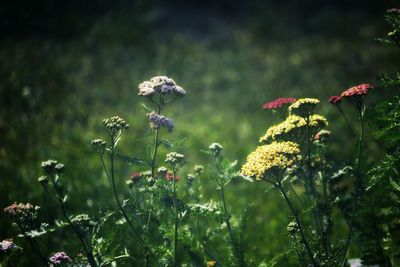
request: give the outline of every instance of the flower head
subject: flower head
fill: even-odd
[[[60,265],[64,263],[67,263],[71,261],[71,258],[64,252],[58,252],[49,258],[51,259],[49,259],[51,263],[55,265],[55,266]]]
[[[342,99],[340,96],[332,96],[329,98],[329,102],[334,105],[337,105],[341,103]]]
[[[174,124],[172,120],[164,116],[160,115],[155,112],[150,112],[152,113],[148,113],[147,116],[150,122],[150,127],[155,129],[159,129],[161,127],[165,127],[170,132],[172,132],[174,127]]]
[[[316,114],[314,114],[309,117],[309,125],[312,127],[323,128],[327,126],[328,125],[328,121],[327,120],[324,116]]]
[[[18,247],[18,246],[14,244],[12,240],[2,240],[4,241],[0,242],[0,253],[5,253],[9,251],[17,249]]]
[[[134,182],[132,183],[137,183],[142,177],[141,173],[139,172],[133,172],[130,177],[130,181]]]
[[[209,146],[209,150],[210,150],[212,154],[217,156],[221,154],[221,152],[223,149],[222,145],[221,145],[218,143],[213,143]]]
[[[182,96],[186,95],[186,91],[181,87],[176,84],[174,80],[166,76],[156,76],[152,78],[151,77],[150,81],[146,81],[141,83],[138,88],[139,89],[139,93],[138,95],[149,97],[153,96],[155,93],[164,94],[162,95],[169,94],[173,94],[178,96]]]
[[[282,137],[286,137],[289,135],[296,135],[297,131],[301,129],[307,125],[306,120],[303,118],[299,116],[295,115],[290,115],[281,123],[273,126],[268,129],[265,135],[261,137],[259,141],[262,142],[268,141],[270,139],[279,139]]]
[[[111,136],[115,136],[116,134],[120,133],[120,134],[125,131],[129,128],[129,124],[126,123],[126,121],[118,116],[114,116],[110,118],[108,118],[103,120],[103,124]]]
[[[165,162],[170,164],[173,168],[177,168],[185,164],[185,159],[184,155],[180,154],[176,152],[171,152],[166,155],[166,157]]]
[[[168,181],[173,181],[174,179],[174,174],[171,172],[166,172],[164,176],[164,178]],[[180,176],[175,175],[175,180],[176,182],[180,180]]]
[[[38,226],[38,212],[40,208],[39,206],[34,206],[29,203],[25,203],[27,204],[21,203],[17,204],[15,201],[13,204],[4,208],[4,212],[11,218],[17,220],[23,228],[24,229],[29,230],[36,229]]]
[[[77,215],[71,220],[74,224],[76,226],[80,229],[80,231],[84,233],[88,233],[89,231],[95,224],[87,214],[81,214]]]
[[[248,155],[246,162],[242,167],[241,172],[244,176],[254,177],[258,180],[260,180],[269,172],[278,171],[282,171],[291,166],[297,157],[300,152],[298,144],[291,142],[273,142],[270,144],[257,147],[257,149]]]
[[[301,98],[303,99],[299,99],[295,102],[289,106],[290,115],[291,114],[295,114],[301,116],[307,116],[311,114],[316,106],[320,101],[318,99],[312,98]]]
[[[204,166],[200,165],[195,165],[194,168],[195,173],[198,175],[202,174],[204,171]]]
[[[323,141],[327,139],[331,134],[331,132],[327,130],[323,130],[319,131],[314,137],[314,140],[317,141]]]
[[[400,14],[400,8],[390,8],[392,9],[388,9],[387,12],[390,13],[395,13]]]
[[[287,97],[289,98],[279,98],[269,102],[267,102],[261,107],[264,109],[268,109],[268,110],[280,108],[287,104],[288,104],[292,103],[296,101],[296,99],[291,97]]]
[[[342,92],[340,96],[342,98],[349,98],[357,96],[364,96],[368,93],[369,89],[375,88],[374,87],[374,86],[370,84],[359,84],[361,85],[354,86]]]
[[[93,139],[91,143],[94,149],[101,155],[103,155],[105,151],[106,147],[106,142],[104,140],[100,139]]]

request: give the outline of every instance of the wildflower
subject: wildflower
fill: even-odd
[[[315,127],[322,128],[327,126],[328,124],[327,119],[323,116],[316,114],[314,114],[309,117],[309,124],[311,127]]]
[[[292,165],[297,156],[300,152],[298,144],[289,141],[287,142],[272,142],[271,144],[267,145],[260,146],[247,157],[246,163],[242,166],[241,173],[245,176],[254,177],[258,180],[263,179],[266,173],[271,171],[278,170],[284,170]]]
[[[139,172],[134,172],[131,174],[130,181],[132,181],[133,183],[137,183],[142,177],[141,173]]]
[[[331,134],[331,132],[327,130],[323,130],[319,131],[314,137],[314,140],[318,141],[322,141],[329,137]]]
[[[289,110],[291,114],[295,114],[301,116],[307,116],[311,114],[316,106],[320,101],[318,99],[312,98],[301,98],[303,99],[299,99],[295,102],[289,106]]]
[[[289,234],[293,235],[297,233],[299,231],[298,224],[295,222],[293,221],[289,223],[287,227],[287,232],[288,230]]]
[[[41,176],[38,178],[38,182],[44,186],[47,186],[49,182],[47,176]]]
[[[14,250],[18,248],[18,246],[13,243],[12,240],[3,240],[0,244],[0,253],[5,253],[9,251]]]
[[[77,226],[80,230],[80,231],[84,233],[88,233],[89,231],[95,224],[87,214],[81,214],[77,215],[71,220],[73,224]]]
[[[61,264],[70,262],[71,260],[71,258],[64,252],[58,252],[49,258],[51,259],[49,259],[51,263],[57,266],[57,265],[61,265]]]
[[[163,127],[167,128],[168,131],[171,132],[173,131],[174,125],[173,121],[165,116],[160,115],[155,112],[150,112],[152,113],[148,113],[147,116],[150,122],[150,127],[154,129],[160,129],[158,128]]]
[[[272,126],[267,130],[266,134],[259,139],[260,143],[266,142],[271,139],[274,140],[297,137],[301,134],[303,129],[307,126],[307,121],[305,118],[295,115],[289,115],[282,123]],[[328,125],[326,118],[320,115],[314,114],[310,116],[309,115],[308,124],[311,128],[312,127],[322,128]]]
[[[176,152],[171,152],[166,155],[166,157],[165,162],[168,163],[175,169],[185,164],[185,159],[184,155],[180,154]]]
[[[291,97],[287,97],[289,98],[279,98],[274,100],[270,102],[265,103],[262,107],[264,109],[268,109],[268,110],[280,108],[287,104],[288,104],[292,103],[296,101],[296,99]]]
[[[209,147],[209,149],[212,153],[213,155],[218,156],[219,156],[221,152],[223,149],[222,145],[221,145],[218,143],[212,143]]]
[[[346,90],[341,93],[340,97],[349,98],[357,96],[363,96],[367,94],[369,90],[370,89],[374,88],[374,86],[370,84],[361,84],[357,86],[354,86]]]
[[[154,88],[154,84],[153,83],[149,81],[146,81],[138,85],[139,92],[138,95],[139,95],[143,96],[148,97],[152,96],[156,92]]]
[[[400,14],[400,8],[390,8],[392,9],[388,9],[387,12],[390,13],[396,13]]]
[[[147,97],[150,97],[157,93],[165,95],[166,94],[173,94],[178,96],[182,96],[186,95],[186,91],[181,87],[176,84],[174,80],[166,76],[158,76],[151,78],[151,80],[150,81],[146,81],[140,84],[138,88],[139,88],[139,95]]]
[[[126,123],[126,121],[118,116],[113,116],[113,117],[105,119],[103,119],[103,124],[106,129],[111,137],[115,138],[117,137],[124,132],[129,128],[129,124]]]
[[[174,176],[172,172],[166,172],[164,176],[164,178],[168,181],[172,181],[174,180]],[[179,181],[180,180],[180,176],[175,175],[175,181]]]
[[[259,142],[264,142],[270,139],[276,139],[281,137],[284,135],[296,135],[297,131],[298,130],[307,125],[306,120],[303,118],[299,116],[295,115],[290,115],[281,123],[273,126],[268,129],[265,135],[260,138]]]
[[[201,165],[196,165],[194,166],[194,170],[197,176],[198,175],[199,175],[203,173],[204,171],[204,167]]]
[[[163,166],[161,166],[158,168],[158,172],[161,176],[165,176],[167,172],[167,168]]]
[[[355,105],[357,109],[361,110],[363,103],[365,97],[369,90],[370,89],[374,88],[374,86],[370,84],[361,84],[357,86],[354,86],[342,92],[340,96],[342,98],[346,98],[351,104]]]
[[[207,267],[215,267],[217,262],[214,260],[211,260],[207,261]]]
[[[195,179],[196,175],[192,174],[187,174],[187,179],[189,182],[193,182]]]
[[[53,175],[55,172],[55,166],[59,163],[55,160],[50,159],[46,161],[43,161],[41,164],[41,166],[43,170],[46,174]]]
[[[329,102],[334,105],[337,105],[341,103],[342,99],[340,96],[332,96],[329,98]]]
[[[103,155],[105,151],[106,147],[106,142],[104,140],[100,139],[93,139],[91,143],[94,149],[101,155]]]
[[[21,203],[17,204],[15,201],[13,204],[4,208],[4,212],[11,218],[17,221],[22,228],[28,230],[36,229],[38,226],[38,212],[40,208],[39,206],[33,206],[32,204],[28,203],[25,204]]]

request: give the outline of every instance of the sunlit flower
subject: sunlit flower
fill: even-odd
[[[194,168],[195,173],[198,175],[202,174],[204,171],[204,166],[200,165],[195,165]]]
[[[165,162],[171,165],[173,169],[174,168],[178,168],[185,164],[185,159],[184,155],[180,154],[176,152],[171,152],[166,155],[166,157]]]
[[[149,97],[150,97],[156,93],[163,94],[163,95],[168,94],[173,94],[178,96],[182,96],[186,95],[186,91],[183,88],[176,84],[174,80],[166,76],[155,76],[149,81],[142,82],[138,87],[139,91],[138,95]]]
[[[223,149],[222,145],[221,145],[218,143],[213,143],[209,146],[209,150],[210,150],[212,154],[217,156],[220,155],[220,154]]]
[[[284,170],[292,165],[297,156],[300,152],[298,144],[289,141],[287,142],[274,142],[268,145],[259,146],[254,152],[250,153],[247,158],[246,162],[242,167],[241,171],[242,175],[250,177],[254,177],[258,180],[263,179],[267,172],[271,172],[275,170]]]
[[[207,267],[215,267],[217,262],[214,260],[211,260],[207,261]]]
[[[295,102],[289,106],[289,110],[290,114],[295,114],[301,116],[307,116],[311,114],[316,106],[320,101],[318,99],[312,98],[301,98],[303,99],[299,99]]]
[[[328,125],[328,121],[327,120],[324,116],[316,114],[314,114],[309,117],[309,124],[311,127],[315,127],[322,128],[327,126]]]
[[[114,116],[110,118],[103,119],[103,124],[104,126],[107,130],[110,136],[114,137],[118,136],[124,132],[129,128],[129,124],[123,119],[118,116]]]
[[[283,122],[276,125],[272,126],[267,130],[266,134],[259,139],[259,142],[266,142],[270,140],[275,140],[288,138],[299,137],[303,133],[303,129],[307,126],[307,121],[305,118],[295,115],[289,115]],[[309,117],[308,125],[313,128],[317,127],[318,128],[322,128],[328,125],[326,118],[318,114],[314,114]]]
[[[332,96],[329,98],[329,102],[334,105],[337,105],[341,103],[342,99],[340,96]]]
[[[150,122],[150,127],[154,128],[155,129],[159,129],[160,127],[164,127],[170,132],[172,132],[174,127],[174,125],[173,120],[172,120],[165,116],[157,114],[156,112],[150,112],[152,113],[148,113],[147,116]]]
[[[346,90],[341,93],[340,97],[344,98],[348,98],[356,96],[363,96],[367,94],[369,90],[370,89],[374,88],[374,86],[370,84],[361,84],[357,86],[354,86]]]
[[[49,258],[51,259],[49,259],[51,263],[57,266],[57,265],[61,265],[61,264],[70,262],[71,260],[71,258],[64,252],[58,252]]]
[[[269,102],[267,102],[261,107],[264,109],[275,109],[283,107],[284,105],[292,103],[296,101],[296,99],[291,97],[287,97],[289,98],[279,98]]]

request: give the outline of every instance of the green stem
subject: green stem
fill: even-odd
[[[57,194],[58,200],[59,201],[63,217],[64,217],[67,222],[69,226],[71,226],[73,230],[76,234],[80,241],[84,249],[88,259],[91,266],[96,267],[97,263],[95,258],[91,250],[86,242],[86,238],[84,236],[77,226],[72,222],[66,212],[66,211],[63,199],[64,198],[63,194],[60,190],[53,176],[51,176],[52,183]]]
[[[173,203],[175,211],[175,215],[174,232],[174,266],[176,267],[178,266],[177,261],[177,254],[178,240],[178,236],[179,218],[179,213],[176,201],[177,197],[176,190],[176,171],[177,170],[173,169]]]
[[[30,245],[35,252],[43,262],[46,267],[49,267],[49,260],[44,256],[43,255],[40,250],[37,244],[34,239],[33,239],[26,235],[26,232],[24,231],[22,226],[20,222],[17,220],[16,222],[18,227],[23,235]]]
[[[157,258],[152,250],[147,245],[141,236],[137,231],[129,217],[123,208],[122,204],[120,202],[116,189],[115,183],[114,164],[114,157],[115,141],[113,137],[111,135],[111,147],[110,164],[111,172],[110,170],[111,176],[111,180],[112,188],[115,200],[118,208],[127,222],[136,237],[145,248],[150,254],[157,263],[158,266],[161,266],[158,262]]]
[[[356,136],[356,134],[349,121],[347,117],[344,113],[340,106],[336,105],[336,106],[344,119],[346,121],[347,125],[351,131],[354,136]]]
[[[277,186],[278,188],[284,197],[295,219],[299,230],[301,235],[302,241],[310,258],[312,262],[314,267],[316,267],[318,266],[314,258],[313,254],[309,245],[306,239],[304,231],[299,218],[297,212],[291,202],[286,193],[280,180],[279,179],[276,185],[275,183],[276,188]]]
[[[361,126],[360,133],[356,163],[355,173],[356,179],[355,178],[354,193],[354,199],[352,211],[350,219],[349,232],[347,238],[343,255],[342,262],[341,266],[345,266],[346,262],[346,257],[353,231],[355,215],[358,203],[361,186],[360,160],[361,160],[362,147],[364,136],[364,132],[363,109],[361,106],[359,109],[359,114],[360,124]]]

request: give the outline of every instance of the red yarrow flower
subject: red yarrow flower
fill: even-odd
[[[286,104],[288,104],[292,103],[296,101],[296,99],[291,97],[287,97],[289,98],[281,98],[275,99],[275,100],[270,102],[266,102],[262,107],[264,109],[268,109],[268,110],[280,108]]]
[[[171,172],[167,172],[164,177],[166,177],[164,178],[168,181],[173,181],[174,179],[173,173]],[[180,176],[175,176],[175,181],[179,181],[180,180]]]
[[[355,96],[363,96],[367,94],[369,90],[370,89],[374,88],[374,86],[370,84],[360,84],[360,85],[352,87],[342,92],[340,96],[342,99],[343,97],[347,98]]]
[[[342,100],[343,99],[339,96],[332,96],[329,98],[329,102],[334,105],[340,104],[340,103]]]
[[[133,172],[131,175],[131,181],[136,182],[140,180],[141,178],[142,177],[140,172]]]

